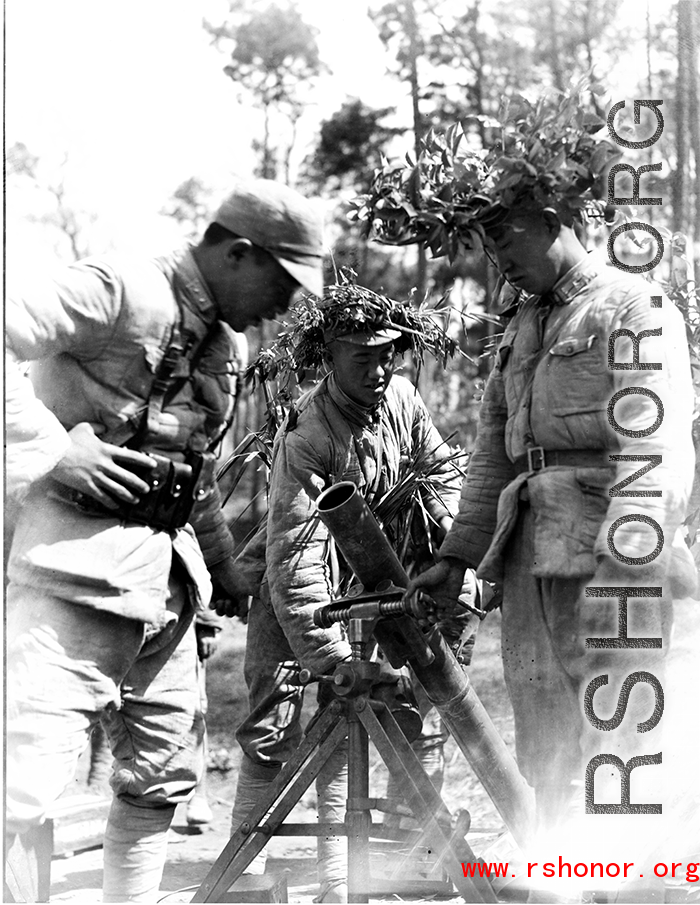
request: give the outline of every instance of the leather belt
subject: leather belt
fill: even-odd
[[[545,468],[555,466],[584,467],[598,467],[611,465],[609,458],[610,454],[608,450],[586,449],[546,450],[542,447],[531,447],[526,454],[515,459],[513,464],[518,474],[525,472],[537,472]]]

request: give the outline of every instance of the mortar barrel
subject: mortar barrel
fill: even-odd
[[[354,483],[343,481],[333,485],[320,494],[316,502],[318,513],[336,541],[347,563],[363,585],[366,591],[374,591],[379,583],[388,579],[397,587],[406,588],[409,579],[396,554],[386,538],[375,517]]]
[[[466,675],[439,631],[434,628],[425,638],[434,655],[428,663],[425,657],[409,655],[408,661],[431,702],[442,716],[450,732],[518,844],[523,848],[531,839],[534,823],[534,796]],[[340,482],[328,488],[317,498],[317,510],[348,564],[367,591],[374,590],[380,582],[390,579],[395,586],[408,586],[408,577],[367,503],[352,482]],[[393,625],[408,639],[415,635],[419,628],[411,617],[404,615],[378,621],[374,632],[377,642],[383,647],[383,638],[391,646]]]

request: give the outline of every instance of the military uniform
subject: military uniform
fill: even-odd
[[[20,505],[9,562],[7,676],[7,831],[18,834],[42,821],[48,808],[70,782],[91,730],[102,712],[115,759],[112,783],[115,797],[105,839],[105,900],[123,900],[125,871],[140,877],[129,896],[157,887],[163,862],[165,837],[176,804],[188,798],[202,766],[196,754],[202,731],[192,618],[209,603],[212,588],[207,569],[231,556],[233,543],[223,519],[211,452],[232,414],[238,361],[233,331],[218,320],[216,308],[189,248],[172,256],[149,260],[111,258],[89,259],[65,269],[55,280],[40,279],[9,296],[7,311],[8,380],[7,461],[8,490]],[[49,474],[67,450],[69,429],[89,421],[103,441],[131,445],[179,464],[195,460],[203,466],[189,523],[157,527],[126,511],[117,514],[53,481]],[[147,842],[134,846],[141,825]],[[29,377],[19,362],[31,362]]]
[[[404,378],[394,375],[380,404],[371,409],[358,405],[340,389],[332,372],[296,404],[276,437],[273,456],[267,526],[240,561],[254,580],[261,580],[261,589],[250,615],[245,671],[249,692],[250,714],[236,732],[244,753],[239,791],[246,786],[261,793],[300,743],[302,691],[297,680],[299,663],[318,674],[329,673],[337,663],[350,657],[350,647],[338,625],[326,630],[314,625],[313,612],[332,601],[345,571],[337,568],[337,555],[326,528],[315,515],[315,500],[324,489],[341,479],[354,482],[368,501],[379,501],[399,480],[402,468],[420,448],[434,467],[430,491],[422,494],[426,510],[435,523],[456,512],[461,476],[415,388]],[[346,795],[341,783],[344,755],[342,751],[320,778],[319,820],[343,821]],[[431,719],[419,743],[426,763],[440,761],[446,733],[439,720]],[[341,848],[322,845],[318,856],[321,882],[344,877],[346,869]],[[239,794],[234,812],[234,825],[245,817],[246,805]],[[267,537],[262,561],[261,538]]]
[[[584,717],[583,693],[591,678],[606,673],[615,694],[629,671],[641,665],[661,679],[672,619],[671,599],[693,592],[696,572],[680,531],[693,479],[694,453],[691,435],[693,396],[684,326],[679,311],[663,296],[660,308],[652,306],[651,296],[662,296],[659,287],[610,267],[591,253],[560,278],[548,298],[528,297],[508,324],[484,393],[475,450],[471,457],[457,517],[439,553],[478,569],[479,577],[503,583],[502,645],[505,676],[515,715],[517,758],[522,773],[535,788],[541,820],[550,826],[571,796],[571,781],[582,781],[589,757],[600,750],[601,738]],[[663,586],[663,597],[630,602],[630,635],[663,638],[663,649],[638,651],[585,648],[585,638],[618,635],[618,599],[586,599],[584,589],[590,585]],[[612,555],[607,538],[613,523],[636,514],[655,520],[664,534],[663,552],[646,566],[624,566]],[[650,715],[648,698],[634,700],[620,732],[606,733],[605,749],[624,758],[656,749],[653,734],[637,736],[635,714]],[[647,522],[629,518],[615,528],[614,543],[620,554],[636,558],[655,549],[658,537]],[[626,461],[614,457],[659,455],[659,464],[628,487],[642,495],[609,495],[610,487],[641,468],[646,459]],[[623,331],[615,344],[614,361],[633,363],[632,334],[641,338],[641,361],[659,365],[649,369],[609,368],[609,339],[615,330]],[[613,414],[626,433],[614,430],[609,419],[608,403],[621,392]],[[657,394],[665,406],[661,424],[649,432],[659,413],[649,393]]]

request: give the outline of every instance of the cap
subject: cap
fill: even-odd
[[[333,341],[345,342],[357,345],[366,346],[377,346],[386,344],[395,341],[401,337],[402,332],[394,328],[382,327],[375,330],[366,330],[358,332],[351,332],[340,335],[334,335],[332,331],[324,331],[324,341],[327,343]]]
[[[267,251],[308,291],[320,297],[323,293],[322,259],[323,255],[322,232],[322,216],[313,203],[286,185],[268,179],[252,179],[239,182],[214,214],[213,221]]]

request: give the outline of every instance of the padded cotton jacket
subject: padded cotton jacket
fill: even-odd
[[[479,577],[497,581],[503,578],[503,551],[515,522],[521,488],[526,483],[535,519],[535,559],[532,572],[538,577],[571,577],[595,574],[599,567],[619,564],[609,545],[610,529],[617,552],[631,559],[653,554],[661,540],[651,519],[663,533],[663,551],[652,557],[654,584],[669,580],[680,595],[693,592],[696,573],[681,532],[693,478],[695,457],[691,434],[693,393],[686,336],[681,314],[656,285],[611,267],[593,253],[569,271],[554,288],[555,306],[545,309],[537,297],[528,298],[507,326],[484,394],[476,443],[462,492],[459,513],[439,552],[477,568]],[[551,450],[601,450],[609,464],[553,467],[519,473],[514,464],[532,446]],[[649,464],[648,456],[658,456],[657,465],[611,496],[610,488]]]
[[[212,477],[190,521],[194,527],[170,533],[116,518],[90,515],[54,497],[48,476],[68,447],[68,431],[78,423],[89,421],[104,440],[120,445],[130,440],[140,427],[160,363],[172,342],[176,327],[192,344],[192,354],[180,363],[178,389],[160,410],[156,429],[141,448],[182,460],[188,451],[204,451],[221,436],[232,410],[239,361],[234,333],[217,319],[216,307],[189,249],[154,260],[110,257],[88,259],[67,268],[55,279],[39,278],[9,295],[7,309],[7,488],[20,509],[8,571],[11,580],[49,590],[69,600],[156,624],[162,616],[173,552],[185,563],[203,604],[211,589],[203,557],[209,567],[231,555],[232,541],[221,513],[219,491]]]
[[[315,672],[324,672],[350,653],[338,631],[320,629],[313,624],[313,613],[318,607],[331,603],[331,582],[328,531],[315,514],[315,500],[323,490],[342,479],[354,482],[366,498],[380,497],[397,483],[401,461],[423,445],[438,465],[435,481],[440,493],[425,495],[424,505],[436,521],[457,511],[461,474],[452,462],[444,461],[449,453],[416,390],[407,379],[394,375],[375,416],[351,402],[340,390],[331,374],[299,401],[277,435],[274,446],[267,528],[266,564],[272,607],[297,659]]]

